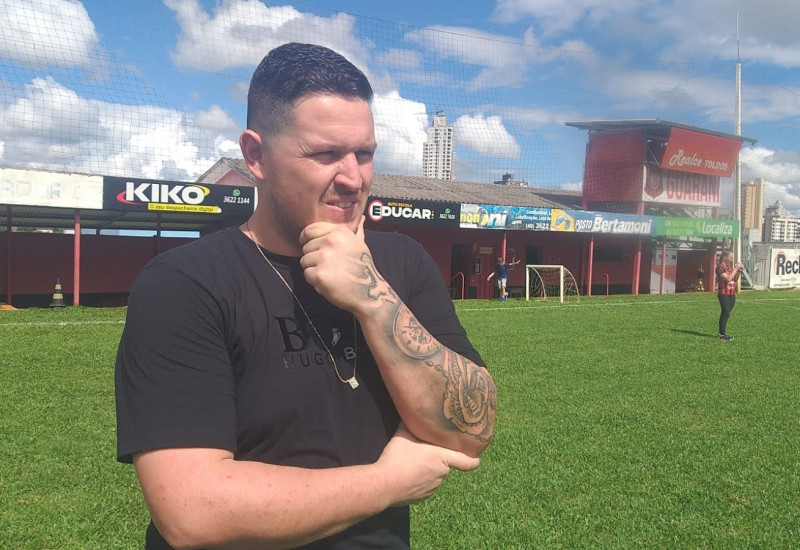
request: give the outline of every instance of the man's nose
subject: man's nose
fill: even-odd
[[[355,153],[348,153],[339,160],[338,169],[335,180],[335,184],[343,185],[353,189],[359,189],[362,184],[362,180],[358,160]]]

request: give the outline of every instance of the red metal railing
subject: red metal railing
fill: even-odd
[[[601,277],[605,277],[606,281],[606,297],[610,296],[609,295],[609,280],[610,282],[609,276],[607,272],[603,272],[601,275]]]
[[[461,299],[463,300],[465,296],[465,277],[463,273],[464,272],[457,272],[450,280],[450,284],[457,277],[461,277]]]

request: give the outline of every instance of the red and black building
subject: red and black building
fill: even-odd
[[[738,234],[738,224],[716,220],[720,209],[721,179],[731,175],[742,142],[752,140],[659,120],[573,122],[568,125],[589,131],[582,192],[375,174],[366,213],[368,229],[401,232],[418,240],[434,258],[454,298],[492,298],[496,288],[485,280],[499,257],[525,264],[564,265],[574,274],[582,294],[677,292],[697,282],[697,265],[706,265],[706,289],[711,290],[714,256],[720,243]],[[0,300],[19,307],[47,305],[56,279],[60,280],[66,300],[75,305],[124,305],[133,277],[153,257],[190,239],[162,237],[167,231],[193,231],[202,235],[246,220],[258,201],[253,181],[242,160],[223,158],[195,182],[177,182],[0,168],[0,213],[5,213],[6,228],[0,249]],[[508,283],[512,296],[524,294],[525,268],[511,270]],[[131,230],[155,230],[154,237],[129,236]],[[32,228],[47,228],[50,232],[32,232]]]

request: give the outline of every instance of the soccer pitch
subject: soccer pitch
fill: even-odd
[[[476,473],[453,473],[433,498],[412,508],[412,546],[419,549],[644,548],[797,548],[800,544],[800,443],[799,292],[747,292],[738,296],[728,329],[737,339],[729,343],[715,338],[719,307],[714,294],[594,297],[572,304],[515,300],[456,302],[460,318],[490,369],[498,386],[499,408],[495,438]],[[132,467],[115,463],[113,365],[125,309],[62,308],[0,312],[0,424],[3,442],[0,452],[0,548],[71,549],[141,548],[147,517]]]

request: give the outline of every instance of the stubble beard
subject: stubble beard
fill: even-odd
[[[275,193],[270,198],[269,203],[268,214],[274,221],[274,226],[275,230],[285,242],[296,249],[298,253],[302,254],[302,248],[300,245],[300,235],[303,230],[308,224],[300,221],[290,212],[290,208],[286,207],[286,201],[281,193]],[[360,219],[365,207],[361,207],[361,200],[356,200],[359,205],[358,215],[353,219],[338,222],[327,220],[311,220],[314,221],[326,221],[343,225],[355,233],[357,232]]]
[[[295,248],[301,254],[301,247],[299,242],[300,234],[304,228],[292,215],[288,208],[284,206],[284,202],[280,200],[281,196],[275,196],[270,203],[269,213],[274,221],[275,230],[287,244]]]

